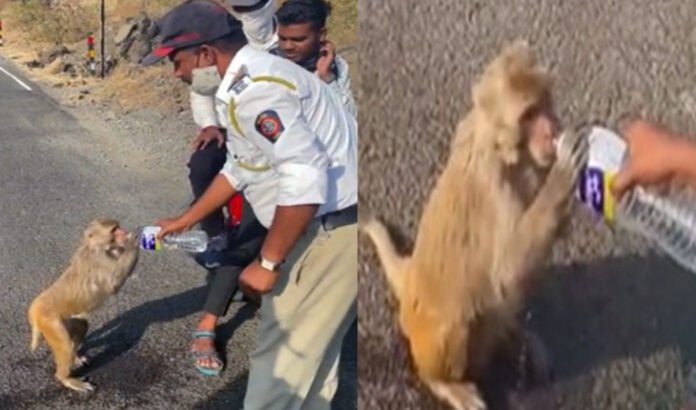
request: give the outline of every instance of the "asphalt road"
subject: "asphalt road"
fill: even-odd
[[[555,94],[558,112],[565,123],[597,119],[612,127],[623,112],[642,113],[675,129],[696,136],[696,7],[692,1],[520,0],[461,1],[455,0],[385,0],[359,2],[361,97],[360,186],[361,204],[367,204],[394,226],[408,250],[416,231],[422,206],[448,154],[448,145],[456,122],[469,107],[471,86],[477,76],[504,44],[518,37],[526,38],[556,76]],[[615,234],[581,214],[573,223],[570,237],[556,246],[549,260],[549,283],[531,305],[531,326],[539,332],[549,348],[556,376],[553,384],[528,390],[506,389],[493,395],[494,408],[559,409],[677,409],[686,399],[686,392],[693,388],[687,380],[695,359],[696,277],[680,269],[666,259],[648,251],[650,245],[620,230]],[[359,279],[359,407],[367,409],[444,409],[414,380],[372,246],[362,239]]]
[[[257,321],[253,310],[242,304],[234,304],[222,322],[219,333],[226,347],[227,369],[220,378],[204,378],[195,371],[188,353],[191,334],[204,300],[203,273],[188,257],[176,252],[143,253],[135,276],[127,282],[120,294],[95,314],[86,344],[86,352],[91,361],[85,375],[98,387],[96,393],[83,395],[62,389],[53,379],[54,366],[45,343],[35,355],[29,352],[30,331],[26,320],[26,310],[32,299],[63,270],[84,226],[94,217],[105,216],[120,219],[124,227],[130,228],[176,214],[187,203],[189,192],[185,180],[146,166],[147,157],[116,138],[118,131],[95,133],[82,126],[81,121],[62,110],[34,84],[19,76],[30,91],[8,75],[16,72],[7,61],[0,58],[0,149],[0,340],[0,409],[237,409],[241,407],[247,372],[247,354],[253,347]],[[348,336],[341,370],[343,377],[335,408],[355,408],[356,328]]]

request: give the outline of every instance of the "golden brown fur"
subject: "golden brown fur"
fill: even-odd
[[[76,352],[85,337],[88,328],[87,315],[101,305],[108,297],[117,293],[125,281],[132,273],[138,260],[139,250],[136,237],[120,229],[118,221],[106,219],[98,219],[91,222],[84,232],[82,239],[67,268],[55,282],[34,299],[28,311],[28,317],[32,333],[31,350],[36,351],[42,334],[51,349],[54,357],[56,368],[55,377],[66,387],[80,391],[92,390],[94,386],[82,380],[70,377],[72,369],[85,364],[85,359],[77,356]]]
[[[399,324],[409,342],[411,355],[419,376],[437,396],[457,409],[486,409],[474,380],[482,374],[494,352],[511,342],[524,339],[516,319],[536,268],[548,252],[560,220],[566,213],[577,174],[587,152],[584,140],[572,134],[562,142],[558,159],[546,158],[521,127],[527,117],[544,114],[550,107],[550,77],[537,64],[533,55],[525,43],[517,42],[504,50],[487,68],[473,90],[473,107],[457,126],[448,161],[424,209],[412,255],[398,255],[384,225],[362,208],[360,226],[376,246],[388,283],[399,302]]]

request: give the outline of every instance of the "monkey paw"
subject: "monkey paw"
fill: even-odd
[[[430,387],[435,395],[448,403],[455,410],[486,410],[487,407],[476,386],[472,383],[454,383],[432,382]]]
[[[586,165],[589,153],[589,144],[586,132],[582,129],[565,131],[559,138],[557,159],[546,181],[545,188],[555,203],[561,204],[565,203],[575,189],[580,172]]]
[[[69,378],[62,380],[62,384],[66,387],[73,390],[83,393],[94,391],[94,385],[81,379],[75,378]]]
[[[89,360],[86,356],[76,356],[74,361],[73,368],[74,369],[78,369],[88,364]]]
[[[579,172],[586,164],[588,160],[589,150],[589,141],[587,137],[590,132],[584,127],[579,127],[578,129],[566,131],[561,136],[559,140],[558,155],[558,165],[570,173],[573,180],[577,179]]]

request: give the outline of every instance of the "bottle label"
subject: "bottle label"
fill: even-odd
[[[161,242],[157,238],[157,234],[160,232],[161,228],[157,226],[148,226],[143,228],[141,232],[140,243],[140,247],[145,250],[151,250],[158,251],[162,249]]]
[[[626,148],[626,144],[620,136],[608,129],[600,127],[593,127],[588,137],[589,149],[588,164],[581,173],[578,182],[577,197],[595,213],[610,222],[614,220],[615,208],[615,201],[610,189],[612,181],[621,167]]]
[[[579,177],[578,190],[578,198],[593,211],[608,221],[612,221],[614,217],[615,203],[609,189],[615,173],[605,172],[600,168],[587,166],[581,173]]]

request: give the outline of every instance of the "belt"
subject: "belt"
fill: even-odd
[[[323,215],[317,218],[326,230],[332,230],[350,224],[357,223],[358,217],[358,208],[357,203],[341,210],[331,212]]]

